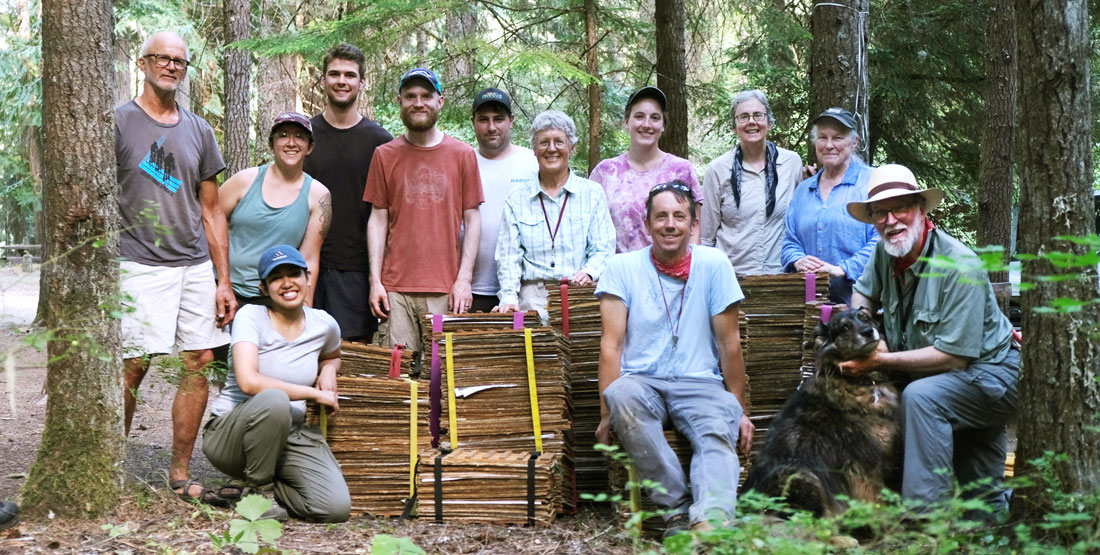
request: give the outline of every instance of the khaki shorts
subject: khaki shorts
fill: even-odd
[[[421,351],[421,314],[427,313],[434,314],[449,313],[449,294],[443,293],[407,293],[387,291],[390,313],[387,323],[385,346],[390,347],[397,343],[404,343],[409,350],[416,351]]]
[[[212,263],[208,260],[195,265],[178,267],[152,266],[122,260],[120,269],[123,312],[121,325],[124,358],[131,358],[145,355],[210,349],[229,343],[230,335],[215,326],[216,296],[216,281]]]

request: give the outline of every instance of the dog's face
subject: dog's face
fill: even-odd
[[[881,337],[880,333],[870,313],[864,309],[845,309],[845,310],[834,313],[828,323],[822,322],[816,326],[812,340],[814,349],[817,354],[818,373],[832,374],[837,363],[868,356],[876,349]]]

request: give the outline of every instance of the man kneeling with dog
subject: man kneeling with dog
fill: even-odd
[[[925,506],[951,497],[953,475],[961,485],[985,478],[992,481],[981,492],[997,512],[1008,507],[1002,487],[1006,450],[1006,424],[1016,413],[1020,354],[1013,346],[1013,328],[999,309],[987,274],[979,268],[933,267],[926,260],[942,255],[958,262],[976,259],[972,250],[933,225],[926,215],[944,199],[941,189],[920,189],[911,170],[899,165],[884,165],[872,171],[867,202],[850,202],[846,209],[858,221],[873,224],[881,239],[865,271],[854,287],[853,306],[884,309],[884,329],[889,352],[880,350],[863,359],[841,363],[842,373],[856,377],[872,371],[890,372],[914,380],[904,388],[901,399],[904,439],[902,495]]]
[[[632,459],[640,478],[658,483],[664,488],[648,492],[659,509],[665,509],[666,536],[691,527],[699,531],[711,528],[710,522],[725,523],[733,518],[740,468],[735,448],[750,452],[754,428],[743,408],[746,379],[738,328],[738,304],[744,297],[727,256],[715,248],[688,244],[698,224],[697,205],[689,186],[677,181],[654,186],[646,202],[646,226],[654,244],[648,248],[613,256],[597,285],[603,327],[599,367],[602,418],[596,433],[599,442],[609,444],[612,429]],[[664,424],[671,422],[693,445],[690,492],[679,461],[663,435]]]

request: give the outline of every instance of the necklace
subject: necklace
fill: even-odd
[[[673,334],[673,350],[677,349],[678,340],[679,336],[678,331],[684,305],[684,299],[687,283],[686,279],[680,294],[680,304],[674,325],[664,288],[660,278],[660,274],[654,265],[657,282],[660,289],[665,308],[670,330]]]
[[[569,197],[568,191],[561,192],[564,196],[555,227],[551,230],[549,221],[549,217],[545,205],[543,195],[538,195],[544,216],[547,229],[551,239],[551,268],[555,267],[554,254],[556,243],[556,236],[560,228],[565,210]]]

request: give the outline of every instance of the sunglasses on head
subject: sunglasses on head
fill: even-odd
[[[686,185],[675,182],[665,182],[667,183],[662,183],[655,186],[651,189],[650,194],[654,194],[663,191],[673,189],[689,193],[691,192],[690,188]]]

